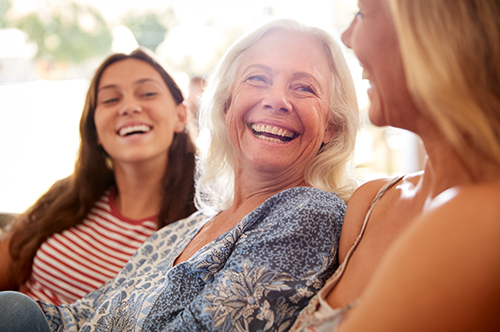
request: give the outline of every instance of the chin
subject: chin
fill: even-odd
[[[380,105],[371,105],[368,110],[368,115],[370,122],[374,125],[378,127],[388,126],[389,125],[386,120],[384,114],[384,113]]]
[[[373,86],[367,91],[370,103],[368,107],[368,116],[370,121],[373,125],[381,127],[387,125],[384,120],[384,111],[379,96],[375,90]]]
[[[281,173],[286,171],[288,165],[280,160],[276,160],[277,158],[275,157],[273,158],[256,158],[249,162],[251,163],[253,168],[258,171],[261,172],[272,174]]]

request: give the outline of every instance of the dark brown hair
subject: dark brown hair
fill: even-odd
[[[31,273],[32,262],[37,251],[41,244],[54,234],[61,232],[82,222],[96,201],[103,195],[106,190],[115,184],[114,174],[106,165],[107,156],[103,149],[99,146],[94,118],[98,83],[104,70],[113,63],[131,58],[140,60],[149,64],[161,75],[177,104],[182,103],[184,99],[181,90],[169,74],[146,50],[138,49],[129,54],[113,54],[102,63],[95,73],[88,90],[80,123],[80,133],[81,143],[73,174],[66,178],[58,181],[14,222],[10,244],[10,253],[13,262],[10,271],[13,284],[19,285],[25,282]],[[187,133],[174,133],[174,138],[169,150],[168,163],[163,180],[163,195],[161,207],[158,216],[158,228],[188,216],[196,210],[193,202],[194,188],[195,148]]]

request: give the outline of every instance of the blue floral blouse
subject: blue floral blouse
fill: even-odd
[[[57,306],[41,303],[51,328],[55,331],[278,331],[287,331],[292,325],[301,309],[306,306],[311,297],[319,290],[338,265],[337,249],[345,208],[344,202],[335,194],[308,187],[296,187],[281,192],[271,197],[244,218],[233,228],[202,248],[188,260],[173,266],[173,262],[203,225],[213,217],[198,212],[187,218],[167,226],[158,231],[143,244],[119,274],[101,287],[73,304]]]

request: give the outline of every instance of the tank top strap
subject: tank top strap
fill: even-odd
[[[376,195],[371,203],[364,220],[362,227],[358,236],[347,254],[345,259],[342,265],[346,265],[353,253],[357,247],[363,235],[370,217],[373,209],[376,204],[384,195],[388,191],[404,177],[404,175],[393,178],[389,181],[380,188]]]

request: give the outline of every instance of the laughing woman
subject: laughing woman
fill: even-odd
[[[343,35],[343,41],[357,56],[371,85],[368,92],[371,102],[369,111],[370,121],[379,126],[390,125],[409,130],[420,136],[428,155],[424,171],[391,180],[376,180],[360,187],[349,202],[339,248],[341,266],[320,292],[301,313],[292,331],[325,332],[381,331],[386,332],[414,331],[439,332],[500,331],[500,61],[500,0],[359,0],[359,12]]]
[[[74,172],[71,176],[56,183],[29,209],[15,221],[13,227],[0,242],[0,290],[18,289],[32,298],[55,304],[71,303],[99,287],[119,272],[141,244],[159,228],[190,215],[196,210],[194,204],[194,189],[195,149],[184,129],[186,121],[186,112],[181,91],[169,74],[145,50],[139,49],[129,54],[115,54],[106,59],[97,70],[89,88],[80,123],[81,144]]]
[[[201,110],[201,129],[208,128],[211,134],[210,148],[201,156],[200,169],[201,176],[197,184],[197,201],[202,211],[164,228],[146,241],[127,265],[115,278],[99,289],[73,304],[59,307],[40,303],[49,325],[35,304],[31,303],[35,313],[41,319],[31,318],[30,322],[58,331],[99,331],[104,330],[151,331],[288,331],[299,311],[337,267],[337,247],[347,198],[353,190],[353,185],[346,175],[347,162],[352,154],[358,122],[356,99],[351,77],[338,44],[322,30],[301,25],[293,21],[276,21],[262,27],[245,36],[230,48],[220,63],[205,95],[209,100]],[[27,307],[14,293],[7,293],[0,300],[1,322],[21,323],[5,303],[10,300]]]

